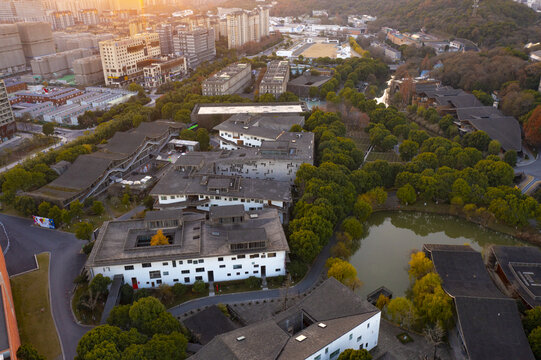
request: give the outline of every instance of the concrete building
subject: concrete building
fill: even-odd
[[[58,124],[73,126],[78,125],[78,117],[88,111],[92,109],[92,105],[68,104],[60,106],[53,110],[42,115],[44,122],[54,122]]]
[[[381,311],[332,277],[322,283],[293,306],[272,316],[238,329],[217,335],[193,356],[193,360],[201,360],[226,358],[230,360],[257,359],[278,360],[336,360],[345,349],[365,349],[369,351],[377,347],[381,317]],[[395,359],[385,356],[378,359]]]
[[[393,61],[400,61],[402,56],[400,51],[393,48],[385,44],[380,42],[375,41],[371,43],[371,47],[373,47],[378,50],[383,52],[384,56],[388,58]]]
[[[209,78],[203,81],[202,88],[202,94],[206,96],[229,95],[242,91],[251,82],[251,64],[247,63],[236,63],[226,67],[225,69],[221,70]]]
[[[12,110],[5,85],[3,80],[0,80],[0,137],[2,141],[4,141],[12,137],[16,131],[16,125],[14,120],[14,116]]]
[[[23,51],[28,62],[33,58],[53,54],[56,52],[52,34],[51,25],[43,22],[37,22],[33,23],[17,23],[18,30],[22,45]]]
[[[53,35],[54,40],[57,51],[60,52],[71,50],[84,48],[85,49],[90,49],[95,52],[99,51],[99,42],[114,39],[114,34],[103,34],[81,33],[76,33],[54,32]]]
[[[90,49],[76,49],[32,59],[31,62],[32,72],[34,76],[38,76],[42,79],[50,79],[59,77],[71,73],[74,61],[93,55]]]
[[[82,9],[78,11],[78,18],[80,22],[86,25],[93,26],[97,25],[100,23],[99,18],[99,14],[97,9]]]
[[[4,24],[0,26],[0,74],[5,75],[18,73],[26,70],[26,61],[21,42],[17,26],[13,24]]]
[[[155,33],[145,33],[121,39],[104,41],[99,43],[104,75],[106,85],[122,86],[132,82],[143,79],[143,69],[150,59],[159,57],[161,53],[159,35]]]
[[[305,102],[291,102],[289,103],[233,103],[197,104],[192,111],[191,118],[192,122],[197,122],[202,126],[209,128],[213,127],[237,114],[264,115],[281,116],[302,115],[309,110]]]
[[[147,88],[155,88],[167,82],[178,80],[187,73],[187,62],[185,57],[178,57],[161,62],[157,62],[143,68],[144,76],[144,83]]]
[[[28,194],[37,200],[52,202],[61,206],[66,206],[75,200],[83,201],[90,196],[97,196],[102,193],[117,180],[137,169],[144,167],[165,147],[172,138],[177,136],[185,124],[158,121],[154,122],[144,122],[136,128],[126,132],[118,132],[105,144],[99,145],[100,150],[90,154],[79,156],[67,170],[55,180],[39,189]]]
[[[121,275],[134,289],[156,287],[163,284],[172,285],[177,283],[190,284],[200,280],[208,283],[246,279],[251,276],[262,277],[271,277],[285,275],[286,256],[289,250],[286,238],[276,210],[270,209],[246,212],[242,206],[226,206],[212,209],[208,221],[205,214],[195,213],[187,213],[177,210],[147,212],[143,220],[115,221],[106,222],[101,229],[95,246],[87,261],[85,267],[92,277],[98,274],[110,277]],[[158,230],[162,230],[169,241],[168,245],[150,246],[151,238]]]
[[[289,63],[286,59],[286,61],[275,60],[270,62],[267,66],[267,69],[263,78],[259,86],[259,96],[268,93],[273,94],[277,98],[283,93],[287,91],[287,86],[289,79],[290,74],[289,67]]]
[[[50,16],[52,25],[54,30],[62,30],[75,25],[75,18],[72,12],[70,11],[55,11],[57,12],[53,12]]]
[[[188,65],[191,69],[194,69],[202,63],[213,60],[216,56],[215,41],[215,33],[214,29],[205,29],[202,28],[189,31],[182,30],[178,30],[177,35],[174,36],[173,46],[175,54],[187,57]]]
[[[45,114],[55,110],[55,106],[52,102],[48,101],[49,102],[37,103],[27,103],[23,102],[12,105],[13,113],[16,118],[20,118],[27,114],[32,118],[39,118]]]
[[[332,77],[327,75],[312,75],[310,71],[305,71],[302,75],[290,81],[287,86],[287,91],[292,92],[300,98],[310,98],[310,88],[317,88],[319,93],[319,91],[323,85],[332,79]]]
[[[2,0],[0,3],[0,22],[5,23],[26,22],[47,21],[47,18],[41,0]]]
[[[72,65],[75,76],[75,81],[77,85],[91,85],[102,84],[104,81],[104,77],[101,58],[99,55],[95,55],[75,60]]]
[[[171,24],[161,24],[156,27],[155,31],[159,36],[161,52],[162,56],[172,55],[174,51],[173,46],[173,30]]]
[[[269,35],[269,7],[261,6],[251,11],[236,9],[230,9],[234,11],[228,11],[226,15],[226,27],[228,43],[228,48],[238,48],[249,42],[259,42],[261,38]]]
[[[10,100],[13,104],[25,102],[30,103],[37,103],[52,102],[56,106],[64,105],[70,99],[83,94],[83,91],[73,88],[44,88],[39,91],[26,91],[18,92],[14,98]]]

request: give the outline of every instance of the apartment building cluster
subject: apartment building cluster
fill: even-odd
[[[177,34],[173,36],[173,52],[177,55],[186,57],[188,65],[191,69],[194,69],[202,63],[213,60],[216,55],[215,40],[215,29],[202,27],[189,30],[187,30],[183,27],[177,27]]]
[[[250,11],[239,9],[225,9],[218,8],[219,14],[221,9],[224,13],[225,11],[227,36],[228,44],[228,48],[238,48],[250,42],[259,42],[264,37],[269,35],[269,7],[260,6]]]
[[[248,86],[251,81],[251,63],[236,63],[226,67],[226,68],[219,71],[207,79],[203,81],[202,88],[202,94],[208,96],[231,95],[243,91],[246,86]]]

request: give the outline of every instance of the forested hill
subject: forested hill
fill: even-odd
[[[309,12],[313,9],[329,9],[329,16],[336,16],[346,23],[348,14],[368,14],[378,16],[376,26],[387,26],[397,28],[402,31],[417,31],[424,27],[427,32],[445,33],[451,36],[470,39],[481,46],[493,47],[499,45],[512,45],[529,42],[537,42],[541,37],[541,16],[531,9],[523,5],[510,0],[481,0],[477,15],[472,17],[472,10],[473,0],[278,0],[278,4],[273,8],[271,14],[276,16],[299,15]],[[245,5],[249,0],[230,0],[220,6],[226,6],[230,4]]]

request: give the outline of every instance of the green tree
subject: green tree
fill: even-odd
[[[54,130],[55,128],[53,123],[49,122],[46,122],[42,127],[42,131],[46,136],[50,136],[50,135],[54,134]]]
[[[299,124],[295,124],[290,128],[289,132],[302,132],[303,130],[303,129]]]
[[[71,203],[69,208],[72,215],[74,217],[78,219],[79,218],[83,215],[83,206],[80,202],[79,200],[76,200]]]
[[[122,197],[121,202],[126,207],[130,205],[131,201],[131,197],[129,193],[127,192],[125,192]]]
[[[497,140],[491,140],[488,146],[488,153],[493,155],[497,155],[500,153],[501,145],[499,141]]]
[[[509,150],[505,152],[503,160],[508,164],[513,167],[515,167],[517,162],[517,152],[514,150]]]
[[[124,330],[129,330],[131,323],[129,315],[129,311],[132,305],[116,305],[111,311],[107,320],[107,324],[118,327]]]
[[[87,222],[80,222],[75,225],[75,235],[78,239],[85,240],[90,240],[93,232],[93,228],[91,224]]]
[[[419,150],[419,146],[417,142],[410,140],[405,140],[400,144],[399,148],[400,156],[403,161],[409,161],[417,154]]]
[[[148,210],[153,210],[153,206],[155,202],[154,198],[152,196],[148,195],[144,197],[143,203]]]
[[[174,295],[174,296],[179,297],[185,294],[187,290],[187,288],[184,284],[178,283],[177,283],[172,286],[172,291]]]
[[[47,217],[50,209],[51,208],[51,204],[47,202],[43,201],[45,202],[41,202],[38,207],[38,215],[41,217]]]
[[[332,258],[332,257],[327,260],[326,265],[328,269],[327,276],[332,277],[349,287],[353,290],[361,285],[361,283],[357,277],[357,272],[354,266],[348,262],[339,258]]]
[[[180,138],[184,140],[197,141],[197,135],[195,131],[188,129],[182,129],[180,133]]]
[[[309,90],[309,94],[310,98],[318,98],[320,94],[319,88],[315,86],[310,86]]]
[[[92,212],[96,215],[101,215],[104,213],[105,209],[103,203],[100,201],[95,200],[92,205]]]
[[[57,229],[62,223],[62,212],[60,208],[56,205],[53,205],[49,210],[47,217],[53,220]]]
[[[541,327],[538,327],[531,331],[531,332],[528,336],[528,340],[533,353],[536,359],[540,359],[541,357]]]
[[[157,299],[151,296],[142,298],[134,302],[129,309],[129,318],[132,325],[140,332],[148,335],[152,334],[152,330],[153,322],[157,319],[159,319],[160,314],[165,312],[166,310],[163,304]]]
[[[479,90],[473,90],[472,92],[473,94],[483,105],[488,106],[492,106],[493,104],[493,99],[491,95],[483,91]]]
[[[149,360],[181,360],[186,358],[187,339],[183,335],[178,332],[173,332],[170,334],[155,334],[144,346],[144,359]]]
[[[357,350],[353,349],[346,349],[345,351],[340,354],[337,360],[372,360],[372,355],[365,349],[361,349]]]
[[[309,230],[302,229],[292,233],[289,238],[289,242],[291,247],[292,252],[300,257],[303,261],[307,263],[311,263],[315,258],[321,249],[319,238],[313,231]]]
[[[538,327],[541,327],[541,306],[537,306],[533,308],[525,311],[525,314],[522,320],[523,322],[523,326],[527,334],[528,334]]]
[[[353,212],[357,219],[362,222],[366,221],[369,218],[372,213],[372,207],[369,203],[364,200],[359,196],[354,206]]]
[[[396,195],[400,202],[405,205],[410,205],[415,203],[417,199],[415,189],[410,184],[406,184],[398,189]]]
[[[25,216],[29,216],[35,214],[36,212],[36,206],[35,202],[33,198],[29,196],[16,196],[15,199],[14,204],[14,208]]]
[[[298,96],[291,92],[287,91],[283,93],[278,97],[278,102],[298,102],[299,100]]]
[[[462,139],[462,144],[463,142],[464,147],[472,147],[477,149],[481,151],[488,151],[488,146],[491,140],[489,136],[485,132],[481,131],[473,131],[475,132],[470,132],[464,135]]]
[[[136,83],[130,83],[127,88],[128,90],[129,91],[138,93],[138,96],[146,96],[144,89],[142,86]]]
[[[189,123],[191,120],[191,113],[189,110],[185,109],[181,109],[177,111],[174,116],[174,121],[176,122]]]
[[[257,289],[261,288],[261,284],[262,280],[260,278],[253,276],[251,276],[244,280],[245,284],[245,285],[251,289]]]
[[[341,226],[343,231],[350,235],[353,239],[358,239],[362,236],[363,232],[363,226],[359,220],[356,219],[358,218],[352,217],[348,217],[342,222]]]
[[[415,282],[412,289],[413,298],[413,302],[420,318],[427,324],[434,324],[438,323],[444,328],[448,326],[449,322],[453,315],[453,306],[452,299],[444,291],[441,286],[441,280],[437,273],[431,272]]]
[[[196,281],[195,281],[192,288],[194,292],[198,293],[202,293],[206,291],[206,285],[202,280],[198,280]]]
[[[108,291],[108,286],[112,282],[109,277],[105,277],[101,274],[97,274],[92,280],[89,284],[87,294],[85,297],[81,297],[80,300],[79,305],[84,307],[90,310],[90,311],[94,311],[98,303],[101,298],[107,295]]]
[[[260,95],[258,99],[258,102],[263,103],[269,103],[276,102],[276,98],[273,94],[267,93]]]
[[[200,146],[201,151],[207,151],[209,150],[210,142],[210,138],[208,132],[205,128],[198,128],[196,132],[196,141],[198,141]]]
[[[17,359],[22,360],[46,360],[46,358],[42,355],[38,353],[38,352],[32,345],[28,344],[22,344],[19,348],[16,353]]]

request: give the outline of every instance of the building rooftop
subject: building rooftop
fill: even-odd
[[[260,85],[271,84],[279,84],[283,83],[287,76],[289,72],[289,62],[282,60],[271,61],[267,66],[267,69],[263,78]]]
[[[521,298],[525,301],[532,307],[541,306],[541,251],[538,247],[520,246],[492,246],[492,251],[506,278],[513,287],[519,294]]]
[[[202,359],[216,359],[239,360],[264,359],[269,360],[284,359],[305,359],[349,331],[379,313],[378,309],[361,298],[335,279],[330,277],[298,304],[270,319],[261,321],[216,337],[191,358],[195,360]],[[290,318],[292,324],[295,316],[303,316],[307,321],[290,333],[285,321]],[[303,336],[302,342],[296,339]],[[319,326],[322,322],[326,326]]]
[[[290,81],[289,82],[290,85],[303,86],[310,86],[319,87],[321,86],[332,79],[332,77],[330,76],[322,75],[314,76],[310,74],[307,71],[300,76]]]
[[[241,113],[234,115],[220,124],[214,127],[214,130],[238,133],[270,139],[276,139],[282,132],[287,131],[294,125],[298,125],[303,126],[305,117],[297,115],[274,116],[270,115],[254,115]]]
[[[183,324],[190,332],[201,344],[205,345],[218,335],[226,333],[235,330],[238,326],[227,317],[224,314],[217,306],[213,305],[204,310],[199,312],[194,315],[187,318],[182,321]]]
[[[178,217],[172,217],[172,212],[166,213],[159,211],[154,212],[158,218],[151,220],[168,220],[175,219],[179,220],[178,226],[162,230],[164,234],[170,237],[170,245],[152,246],[141,241],[148,241],[156,233],[156,229],[150,228],[148,223],[151,219],[139,220],[109,221],[102,226],[94,247],[87,261],[86,267],[105,266],[160,261],[188,259],[196,257],[210,257],[234,254],[239,252],[231,249],[231,243],[246,241],[265,241],[264,251],[289,251],[287,241],[276,209],[271,209],[245,212],[244,221],[231,224],[219,224],[210,222],[206,220],[205,214],[195,213],[183,213]],[[246,239],[238,236],[248,232],[256,234],[257,238],[251,237]]]
[[[225,69],[220,70],[209,78],[205,80],[203,84],[221,84],[226,82],[237,75],[243,71],[247,68],[251,70],[251,64],[247,63],[238,63],[227,66]]]
[[[309,110],[304,102],[298,102],[296,103],[260,103],[256,104],[252,103],[242,103],[220,104],[197,104],[192,113],[195,115],[222,115],[245,114],[295,114],[299,115]]]

